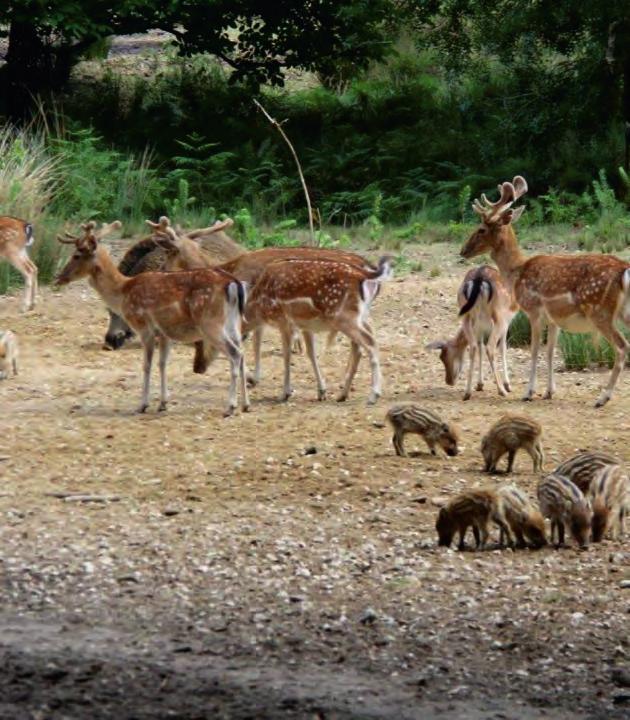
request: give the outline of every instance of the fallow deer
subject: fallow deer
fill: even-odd
[[[489,252],[516,301],[528,317],[531,325],[531,369],[529,383],[523,400],[532,400],[535,392],[537,364],[543,324],[548,323],[547,357],[549,370],[546,398],[552,398],[555,388],[553,373],[553,359],[559,328],[572,332],[599,332],[609,341],[615,352],[615,360],[609,383],[596,402],[596,407],[600,407],[609,401],[615,388],[627,354],[628,343],[621,332],[614,326],[618,320],[630,326],[630,263],[609,255],[594,254],[574,255],[540,255],[528,258],[522,254],[518,245],[513,225],[523,212],[523,207],[514,208],[513,204],[529,189],[524,177],[516,176],[512,183],[506,182],[499,186],[501,195],[498,201],[492,203],[482,194],[482,202],[476,199],[472,209],[481,217],[481,224],[462,248],[461,255],[468,258]]]
[[[479,357],[477,390],[483,390],[483,347],[485,347],[490,367],[498,389],[499,395],[504,396],[511,390],[508,373],[507,356],[507,337],[509,326],[517,308],[510,293],[496,269],[486,265],[468,271],[458,291],[457,299],[460,309],[459,315],[463,318],[461,326],[454,338],[430,342],[425,349],[440,349],[440,358],[445,367],[446,383],[451,386],[455,384],[463,366],[465,349],[469,348],[469,366],[466,390],[463,399],[467,400],[471,398],[475,358],[478,352]],[[500,347],[502,356],[503,378],[499,378],[499,370],[495,360],[495,350]]]
[[[363,269],[338,261],[310,257],[278,260],[267,265],[255,284],[247,303],[245,313],[244,332],[253,330],[263,324],[272,324],[278,327],[282,338],[284,361],[284,382],[282,400],[287,400],[292,393],[290,378],[290,344],[293,328],[309,331],[305,335],[307,351],[316,375],[319,399],[325,397],[326,387],[317,362],[312,334],[319,331],[341,332],[351,340],[351,355],[342,392],[337,399],[343,402],[347,397],[359,363],[362,347],[370,359],[372,380],[368,404],[374,404],[381,393],[381,376],[377,345],[372,331],[367,321],[371,303],[379,291],[381,282],[391,275],[391,260],[388,256],[381,259],[376,270]]]
[[[306,247],[270,247],[243,253],[221,264],[222,268],[252,288],[270,263],[283,259],[303,259],[307,258],[324,259],[346,263],[370,271],[376,271],[375,267],[361,256],[351,252],[333,249]],[[162,215],[158,223],[146,222],[157,234],[163,237],[162,245],[169,254],[165,269],[205,267],[214,266],[207,254],[201,252],[195,241],[196,237],[195,232],[181,236],[173,230],[167,217]],[[247,377],[252,386],[260,383],[263,329],[261,324],[253,333],[253,339],[255,359],[254,372]],[[194,364],[195,372],[204,372],[208,365],[212,361],[212,357],[197,344]],[[305,329],[303,333],[308,352],[314,352],[314,335]]]
[[[119,221],[97,228],[93,221],[83,226],[83,236],[73,240],[58,238],[62,242],[75,244],[75,251],[56,279],[58,286],[86,277],[111,310],[121,315],[140,338],[144,349],[142,401],[137,411],[144,412],[148,406],[151,368],[156,338],[159,346],[160,390],[160,410],[166,410],[167,396],[166,367],[171,341],[188,343],[200,341],[224,353],[230,361],[230,377],[229,400],[226,415],[231,414],[236,407],[236,384],[240,372],[242,408],[245,412],[249,405],[245,377],[244,361],[241,349],[241,323],[244,304],[244,287],[239,281],[224,271],[208,269],[168,273],[148,272],[129,279],[119,272],[107,250],[99,241],[121,225]]]
[[[33,227],[29,222],[9,216],[2,216],[0,220],[0,259],[4,259],[12,265],[23,276],[25,284],[25,289],[22,310],[27,311],[33,309],[36,301],[38,285],[38,270],[34,262],[29,258],[27,248],[33,244],[34,240]]]

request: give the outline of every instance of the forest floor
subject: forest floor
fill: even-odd
[[[616,397],[602,410],[592,407],[608,371],[559,372],[557,398],[520,403],[529,361],[525,350],[509,351],[514,393],[500,399],[491,381],[467,403],[462,401],[462,385],[446,387],[438,358],[424,344],[456,329],[455,292],[465,268],[450,245],[415,248],[412,256],[425,267],[441,266],[439,278],[414,273],[386,284],[373,309],[384,374],[384,396],[374,408],[365,406],[370,376],[364,360],[348,403],[319,402],[306,357],[293,357],[295,395],[288,404],[278,404],[282,370],[276,332],[266,333],[263,383],[252,391],[252,412],[222,419],[228,380],[227,362],[219,359],[204,377],[191,373],[192,348],[175,347],[168,370],[172,400],[166,413],[157,413],[157,381],[150,410],[142,417],[132,412],[139,402],[141,355],[137,342],[115,353],[101,349],[107,314],[95,293],[82,281],[59,291],[43,287],[36,311],[21,315],[18,294],[2,298],[0,326],[12,328],[22,342],[20,375],[0,383],[0,718],[89,718],[473,718],[629,718],[630,709],[630,545],[606,540],[584,552],[576,549],[457,551],[437,547],[434,526],[438,505],[467,486],[506,481],[481,474],[480,439],[487,429],[504,412],[526,413],[543,423],[547,471],[580,448],[606,448],[630,463],[630,374],[623,374]],[[430,457],[420,440],[408,437],[412,458],[396,458],[383,417],[392,401],[415,400],[461,426],[462,454],[448,459]],[[320,352],[332,395],[342,380],[347,344],[340,339],[334,349]],[[536,480],[528,456],[519,454],[512,480],[534,496]],[[74,494],[111,498],[105,502],[80,502]]]

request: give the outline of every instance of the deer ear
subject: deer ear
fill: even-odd
[[[512,217],[511,222],[513,223],[517,221],[522,215],[525,209],[525,206],[521,206],[512,211]]]
[[[446,345],[445,341],[440,340],[436,340],[431,342],[426,345],[425,344],[425,349],[428,350],[442,350]]]
[[[511,223],[513,218],[514,212],[512,209],[508,209],[510,210],[505,211],[500,217],[501,224],[506,225],[510,224]]]

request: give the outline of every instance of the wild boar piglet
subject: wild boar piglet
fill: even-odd
[[[594,542],[600,542],[608,532],[613,540],[623,538],[625,517],[630,511],[630,480],[627,473],[619,466],[610,465],[603,468],[591,484],[589,496],[593,511],[592,524],[592,538]]]
[[[496,472],[498,462],[504,455],[508,454],[507,474],[512,472],[516,452],[520,449],[525,450],[532,458],[534,472],[542,472],[544,457],[541,441],[542,428],[540,424],[528,417],[513,415],[505,415],[496,422],[482,440],[481,450],[485,463],[485,472]]]
[[[569,529],[570,534],[578,545],[584,548],[588,546],[591,531],[592,511],[585,497],[578,487],[570,479],[556,473],[552,473],[543,478],[538,484],[537,492],[540,508],[543,515],[551,520],[551,543],[557,535],[558,545],[564,544],[565,528]]]
[[[393,427],[394,433],[392,440],[397,455],[404,457],[406,456],[403,443],[405,435],[409,433],[417,434],[423,437],[430,450],[432,455],[436,455],[436,446],[440,447],[448,456],[455,456],[459,453],[458,446],[459,437],[456,427],[452,424],[445,421],[433,412],[413,403],[401,403],[391,407],[385,417]]]
[[[465,546],[465,536],[468,528],[472,527],[477,548],[484,549],[489,535],[489,526],[491,521],[497,525],[508,539],[509,545],[513,546],[513,536],[505,516],[502,500],[498,494],[490,489],[470,489],[456,496],[444,507],[440,509],[436,523],[439,545],[448,547],[452,543],[455,533],[459,532],[459,540],[458,549],[463,550]]]
[[[608,452],[596,450],[598,451],[584,451],[577,454],[562,463],[556,469],[554,473],[567,477],[578,486],[583,493],[588,494],[593,480],[600,474],[602,470],[608,467],[621,465],[621,460]]]
[[[519,547],[525,547],[528,541],[535,547],[541,547],[547,544],[544,520],[541,514],[522,490],[514,485],[500,487],[497,492],[502,501],[505,517],[515,537]],[[503,531],[501,531],[500,544],[504,542]]]

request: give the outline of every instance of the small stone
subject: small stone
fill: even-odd
[[[619,586],[622,589],[630,589],[630,579],[626,579],[628,580],[624,580],[620,581]]]
[[[173,508],[167,508],[163,511],[163,515],[167,517],[171,517],[180,514],[180,510]]]
[[[630,688],[630,668],[616,667],[612,669],[611,678],[613,683],[620,687]]]
[[[316,446],[315,445],[311,445],[306,447],[303,452],[304,455],[312,455],[317,454],[318,451]]]
[[[375,610],[369,607],[362,613],[359,619],[359,622],[364,625],[372,625],[377,620],[378,616]]]

